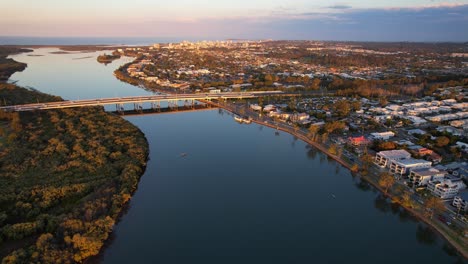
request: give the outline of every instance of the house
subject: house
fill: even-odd
[[[273,111],[277,108],[273,105],[269,104],[270,105],[266,105],[263,110],[264,112],[268,112]]]
[[[374,163],[383,168],[388,167],[390,167],[391,162],[396,160],[407,159],[411,157],[411,154],[405,150],[391,150],[387,151],[381,151],[377,153],[375,158]]]
[[[442,162],[443,159],[442,156],[435,152],[433,152],[429,155],[428,160],[429,160],[433,162],[433,164],[437,164],[441,162]]]
[[[460,148],[463,152],[468,152],[468,144],[465,143],[460,141],[457,141],[456,143],[456,147]]]
[[[460,190],[462,190],[466,188],[466,186],[461,179],[456,177],[450,176],[449,176],[442,180],[439,180],[429,181],[427,185],[427,189],[432,192],[433,195],[440,198],[445,199],[449,199],[454,197],[458,194]]]
[[[410,170],[422,168],[429,168],[432,166],[432,162],[420,159],[406,158],[408,159],[395,160],[391,162],[390,167],[390,172],[396,175],[402,176],[407,174],[411,171]]]
[[[379,140],[388,140],[390,138],[395,136],[395,133],[394,133],[390,131],[386,131],[388,132],[383,132],[377,133],[379,132],[371,133],[372,138]]]
[[[431,155],[433,152],[433,150],[426,148],[423,147],[419,145],[412,145],[414,146],[410,146],[407,148],[411,151],[410,152],[414,154],[414,155],[421,156]]]
[[[461,212],[467,212],[468,210],[468,190],[464,190],[458,193],[454,198],[452,205],[457,208],[459,208]]]
[[[370,142],[363,136],[359,136],[361,137],[349,137],[348,140],[349,144],[353,146],[364,146],[369,144]]]
[[[408,134],[413,135],[423,135],[427,133],[423,130],[419,129],[410,129],[412,130],[408,130]]]
[[[463,130],[459,129],[449,126],[442,126],[435,129],[439,132],[446,132],[456,136],[462,136],[464,134]]]
[[[255,111],[260,111],[262,107],[257,104],[252,104],[251,103],[250,108]]]
[[[444,178],[447,173],[446,171],[441,171],[437,169],[433,168],[422,168],[418,169],[412,169],[409,175],[409,181],[413,183],[414,187],[422,186],[426,186],[429,181],[440,180],[444,179]]]
[[[310,116],[308,114],[304,113],[295,113],[290,116],[290,120],[296,122],[304,121],[308,120]]]

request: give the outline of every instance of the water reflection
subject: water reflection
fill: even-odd
[[[307,152],[306,153],[308,158],[314,160],[315,160],[315,159],[317,155],[318,150],[314,147],[309,145],[306,145]]]
[[[366,181],[364,180],[360,177],[358,177],[356,182],[355,185],[359,190],[366,192],[371,191],[369,190],[373,189],[373,186]]]
[[[381,195],[372,194],[378,191],[355,174],[343,173],[341,166],[316,149],[285,133],[280,137],[271,129],[256,125],[245,126],[235,123],[229,113],[214,111],[125,117],[144,132],[150,144],[150,158],[146,172],[140,182],[127,213],[115,228],[115,239],[105,252],[105,263],[146,263],[152,260],[162,263],[194,263],[192,256],[196,255],[200,263],[261,263],[446,263],[456,259],[446,254],[453,254],[453,250],[445,245],[443,251],[438,235],[435,242],[421,249],[415,235],[424,237],[424,230],[417,230],[417,225],[408,220],[411,216]],[[139,95],[147,92],[116,80],[111,73],[119,64],[99,65],[94,59],[72,60],[84,56],[79,54],[68,54],[39,57],[22,57],[21,61],[28,63],[28,69],[14,77],[22,83],[65,98],[86,98]],[[389,249],[404,241],[404,245],[397,254],[389,254]],[[272,258],[267,260],[261,257],[282,255],[283,259]],[[180,152],[189,152],[189,158],[181,159]],[[310,172],[318,176],[327,175],[327,177],[310,177]],[[185,254],[186,258],[179,262],[177,258]],[[361,253],[363,248],[374,255]],[[387,237],[375,244],[376,238]],[[344,233],[353,243],[343,238]],[[330,194],[336,194],[336,200]]]
[[[377,195],[374,201],[374,204],[375,208],[382,212],[386,213],[391,211],[391,202],[384,195],[378,194],[380,195]]]
[[[431,228],[425,225],[419,224],[418,224],[416,232],[416,235],[417,241],[421,243],[421,244],[432,245],[436,243],[437,236]]]
[[[398,215],[401,222],[417,222],[417,219],[409,212],[400,206],[400,210]]]

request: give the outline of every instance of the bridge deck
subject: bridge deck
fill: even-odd
[[[214,93],[192,94],[177,94],[163,95],[137,96],[93,99],[75,100],[70,100],[54,102],[40,103],[26,104],[22,105],[4,106],[0,108],[7,111],[29,111],[40,110],[55,109],[79,107],[94,106],[100,106],[116,104],[141,103],[149,102],[197,100],[208,100],[253,98],[265,96],[274,96],[287,95],[280,91],[267,91],[263,92],[251,92],[229,93]]]

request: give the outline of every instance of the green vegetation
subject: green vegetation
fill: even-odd
[[[97,255],[111,232],[117,218],[135,190],[146,165],[148,146],[143,134],[135,127],[124,119],[105,112],[100,106],[91,108],[70,109],[15,113],[0,112],[0,255],[4,257],[2,263],[65,263],[82,262],[92,256]],[[0,84],[0,98],[8,104],[35,102],[55,101],[59,98],[7,84]]]
[[[386,172],[382,172],[384,173],[381,173],[380,178],[378,182],[379,186],[383,188],[384,190],[384,194],[387,195],[389,188],[391,188],[395,182],[395,180],[394,176]]]
[[[22,52],[28,52],[32,50],[30,50],[17,48],[15,47],[0,46],[0,81],[4,81],[8,80],[10,76],[14,73],[18,71],[22,71],[28,66],[24,63],[19,62],[12,60],[14,59],[5,58],[9,55]]]
[[[120,54],[116,53],[111,55],[104,54],[100,55],[97,57],[97,61],[101,63],[107,64],[113,61],[114,60],[119,59],[121,57]]]

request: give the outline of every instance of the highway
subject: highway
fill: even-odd
[[[171,101],[172,102],[182,100],[214,100],[234,99],[253,98],[267,96],[285,96],[289,95],[279,91],[265,91],[263,92],[244,92],[210,93],[186,94],[162,94],[146,96],[133,96],[125,97],[103,98],[94,99],[74,100],[69,100],[54,102],[37,103],[20,105],[4,106],[0,107],[0,109],[7,111],[29,111],[68,108],[94,106],[101,106],[115,104],[142,103],[149,102]]]

